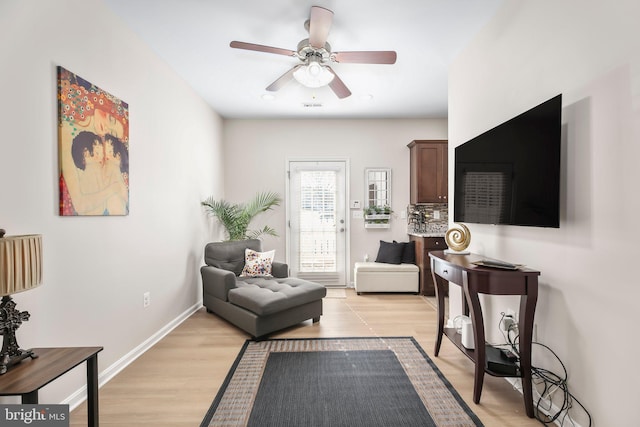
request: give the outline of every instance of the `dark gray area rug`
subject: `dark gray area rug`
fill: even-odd
[[[200,426],[244,426],[257,427],[280,426],[302,427],[342,426],[357,427],[434,426],[482,426],[482,424],[436,367],[413,337],[381,337],[375,338],[284,339],[246,342]]]

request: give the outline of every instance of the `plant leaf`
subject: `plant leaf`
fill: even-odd
[[[216,200],[211,196],[201,203],[206,209],[209,214],[216,217],[225,228],[229,236],[229,240],[241,240],[249,238],[255,238],[263,234],[277,236],[275,230],[270,227],[266,226],[261,230],[253,231],[248,232],[248,227],[253,218],[258,214],[271,209],[275,206],[279,206],[281,199],[277,193],[273,192],[266,192],[264,193],[258,193],[247,205],[237,204],[231,204],[224,200]]]
[[[279,237],[276,231],[272,228],[268,226],[266,226],[261,230],[249,230],[247,234],[247,238],[250,239],[256,239],[263,235],[270,235],[275,237]]]
[[[273,192],[267,192],[263,193],[258,193],[255,198],[250,201],[244,208],[246,215],[252,219],[254,217],[258,214],[265,211],[270,210],[275,206],[279,206],[281,199],[277,193]]]

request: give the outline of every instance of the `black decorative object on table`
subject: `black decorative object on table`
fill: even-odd
[[[11,366],[16,364],[28,357],[35,358],[38,356],[31,350],[24,350],[20,349],[16,339],[15,332],[21,326],[22,322],[29,320],[30,314],[26,311],[20,311],[16,309],[16,302],[8,295],[4,295],[0,304],[0,335],[3,335],[3,345],[0,354],[0,375],[6,373]]]

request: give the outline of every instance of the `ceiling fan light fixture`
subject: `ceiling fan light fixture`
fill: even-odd
[[[321,65],[316,58],[310,57],[307,65],[299,67],[293,74],[294,78],[301,84],[310,88],[316,88],[328,85],[334,79],[334,74],[329,71],[326,66]]]
[[[303,62],[291,68],[266,87],[267,91],[274,92],[280,90],[288,83],[293,80],[308,88],[316,88],[328,86],[339,99],[345,99],[353,94],[330,66],[324,64],[333,63],[388,64],[395,64],[398,54],[394,51],[349,51],[333,52],[327,40],[333,20],[333,11],[319,6],[312,6],[309,19],[305,24],[305,29],[309,32],[309,37],[298,42],[296,51],[246,42],[232,41],[229,47],[294,57]]]

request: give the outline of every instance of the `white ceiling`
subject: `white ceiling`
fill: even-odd
[[[505,0],[234,0],[103,0],[111,9],[212,106],[224,118],[447,118],[447,72],[449,63],[493,15]],[[304,25],[313,4],[334,11],[333,23],[328,39],[333,51],[396,50],[398,57],[396,64],[384,65],[333,63],[332,68],[354,94],[340,101],[328,87],[316,89],[305,88],[293,81],[276,93],[273,100],[264,100],[265,88],[280,76],[299,62],[298,58],[229,48],[229,43],[234,40],[296,50],[299,41],[308,37]],[[305,108],[304,104],[321,104]]]

